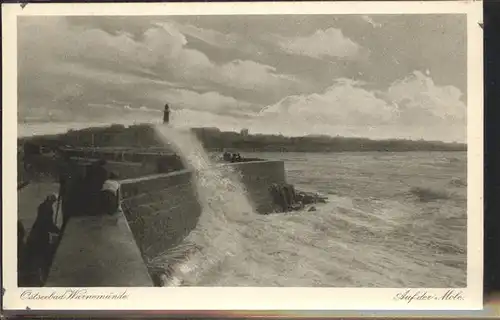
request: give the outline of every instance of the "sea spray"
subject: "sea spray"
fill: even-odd
[[[191,157],[188,148],[199,144],[190,144],[190,133],[158,128],[159,135],[169,135],[164,140],[170,144],[182,144],[179,153],[192,169],[196,164],[209,169],[196,171],[195,188],[204,207],[200,222],[184,243],[176,249],[181,258],[185,252],[192,252],[187,260],[183,258],[175,260],[168,285],[209,286],[265,286],[307,287],[316,286],[339,287],[462,287],[466,285],[466,207],[454,196],[442,202],[423,202],[407,197],[407,193],[399,194],[407,187],[420,185],[422,166],[418,167],[418,175],[396,161],[401,157],[408,158],[405,163],[415,163],[415,155],[390,155],[391,162],[384,158],[372,160],[371,155],[310,154],[302,163],[294,161],[292,154],[287,154],[288,177],[301,188],[309,186],[313,188],[323,185],[323,191],[335,191],[326,204],[318,205],[316,212],[293,212],[285,214],[260,215],[248,213],[239,197],[245,194],[240,184],[229,166],[224,166],[214,173],[207,156],[201,158]],[[425,176],[430,180],[440,176],[439,180],[446,186],[450,176],[464,178],[455,172],[447,173],[440,167]],[[394,179],[394,163],[403,169],[400,179]],[[454,192],[466,192],[466,188],[455,187]],[[428,155],[424,154],[421,161],[428,161]],[[374,173],[366,177],[359,172]],[[203,184],[216,182],[216,186]],[[189,243],[192,249],[186,249]]]
[[[196,136],[189,130],[174,129],[166,125],[155,125],[155,131],[159,139],[165,144],[175,149],[181,158],[185,166],[193,170],[193,185],[199,201],[202,207],[202,213],[196,228],[190,233],[186,240],[191,246],[188,258],[171,270],[169,286],[177,286],[183,284],[196,284],[204,274],[221,263],[229,256],[233,256],[242,250],[242,243],[236,224],[248,223],[254,215],[255,210],[246,195],[246,191],[239,179],[238,174],[231,166],[215,166]]]

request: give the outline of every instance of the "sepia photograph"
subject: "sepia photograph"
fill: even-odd
[[[394,289],[387,299],[413,308],[412,300],[460,303],[471,299],[471,279],[479,282],[474,293],[481,297],[481,233],[471,238],[471,218],[479,227],[482,217],[480,201],[482,172],[481,156],[475,152],[471,163],[471,148],[481,148],[482,124],[468,114],[482,115],[482,92],[471,92],[471,73],[482,82],[481,74],[471,69],[470,54],[481,57],[480,47],[471,51],[468,9],[477,7],[465,1],[462,11],[353,13],[331,10],[308,13],[300,10],[266,13],[264,3],[260,13],[189,13],[163,14],[150,10],[142,14],[92,14],[85,12],[43,14],[16,7],[13,58],[9,63],[18,76],[11,79],[15,105],[5,105],[17,119],[17,153],[9,152],[17,167],[17,205],[2,228],[13,230],[16,217],[17,221],[17,263],[11,264],[21,305],[42,300],[122,299],[136,288],[320,288],[353,289]],[[89,298],[88,288],[115,288]],[[471,170],[476,170],[474,188],[471,192]],[[433,293],[416,288],[447,289]]]

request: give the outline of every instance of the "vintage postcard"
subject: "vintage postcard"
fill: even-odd
[[[218,3],[4,4],[2,12],[3,70],[3,307],[8,310],[124,309],[128,310],[448,310],[482,308],[482,150],[483,140],[482,3],[474,1],[420,2],[369,2]]]

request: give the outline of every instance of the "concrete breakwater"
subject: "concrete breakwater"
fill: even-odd
[[[70,220],[55,255],[46,286],[64,287],[87,286],[91,283],[95,286],[152,286],[153,283],[144,262],[168,250],[181,242],[196,226],[202,210],[193,187],[193,171],[182,169],[168,173],[154,173],[120,180],[122,199],[122,211],[114,217],[80,217]],[[232,166],[240,173],[242,182],[250,200],[258,213],[269,213],[275,209],[275,203],[269,190],[272,185],[286,183],[285,169],[283,161],[268,161],[263,160],[228,164],[221,164]],[[79,280],[82,276],[88,279],[84,284]]]
[[[108,150],[85,148],[62,150],[70,157],[72,161],[82,166],[96,159],[102,159],[106,160],[106,169],[117,174],[120,179],[136,178],[157,173],[165,173],[172,172],[184,169],[182,162],[177,155],[170,152],[141,152],[130,150]],[[60,169],[60,160],[56,159],[54,155],[41,154],[39,155],[31,155],[25,159],[19,157],[18,164],[19,179],[28,174],[39,176],[52,177],[57,177]]]

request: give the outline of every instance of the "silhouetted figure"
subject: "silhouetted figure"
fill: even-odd
[[[95,190],[99,190],[101,189],[104,182],[108,179],[108,174],[109,176],[107,169],[105,168],[106,162],[106,160],[102,159],[101,159],[91,165],[90,169],[90,173],[91,185],[94,189]]]
[[[51,241],[51,233],[57,234],[61,233],[59,229],[55,224],[53,220],[53,206],[57,199],[57,195],[50,195],[39,205],[37,217],[26,242],[26,258],[25,263],[28,273],[28,280],[31,286],[42,286],[47,276],[54,252],[54,247]]]
[[[23,277],[25,273],[24,271],[25,267],[24,259],[25,251],[25,234],[26,232],[23,223],[19,220],[18,219],[17,228],[17,235],[18,239],[17,240],[18,244],[17,249],[18,247],[17,257],[18,265],[17,263],[18,277],[18,287],[19,285],[20,287],[23,282]]]
[[[62,211],[63,203],[67,189],[68,191],[67,185],[72,176],[71,167],[70,157],[59,148],[57,148],[56,153],[57,169],[57,173],[59,184],[59,193],[58,191],[59,196],[57,201],[56,212],[56,217]],[[63,223],[64,225],[65,218],[63,213]]]
[[[56,151],[57,172],[60,184],[62,182],[64,183],[67,177],[67,176],[71,174],[70,170],[70,164],[71,160],[69,155],[60,149],[57,149]]]
[[[230,153],[226,151],[227,152],[224,152],[223,156],[223,160],[227,162],[230,162],[231,160],[231,155]]]
[[[31,156],[40,155],[41,153],[41,147],[38,145],[34,143],[26,142],[23,147],[24,155],[25,158],[30,158]]]
[[[21,252],[23,251],[25,243],[25,236],[26,232],[23,223],[19,220],[18,220],[17,224],[18,246],[18,251]],[[19,260],[19,256],[18,254],[18,258]]]
[[[167,124],[169,123],[170,115],[170,109],[168,104],[165,104],[164,111],[163,123]]]
[[[41,154],[41,150],[40,146],[33,143],[28,142],[23,145],[23,156],[22,160],[24,169],[26,171],[31,171],[31,170],[33,166],[33,160],[36,156]]]
[[[102,159],[91,164],[87,169],[85,177],[84,190],[82,195],[84,199],[88,199],[87,200],[86,214],[94,215],[99,214],[100,194],[102,188],[104,183],[108,178],[108,172],[105,167],[106,161]]]
[[[88,202],[82,196],[81,191],[84,185],[84,181],[81,167],[73,161],[72,161],[68,155],[64,154],[60,159],[59,174],[60,174],[59,179],[60,186],[59,187],[59,200],[60,202],[56,208],[56,215],[62,214],[62,221],[61,232],[63,232],[71,216],[77,215],[86,208],[81,204]]]
[[[231,157],[231,160],[230,161],[234,163],[235,162],[241,162],[241,158],[242,159],[240,154],[238,153],[233,153]]]
[[[120,203],[121,199],[120,192],[120,184],[115,180],[119,177],[114,173],[110,173],[109,179],[104,182],[100,195],[100,212],[103,214],[113,215],[121,210],[121,206]]]

